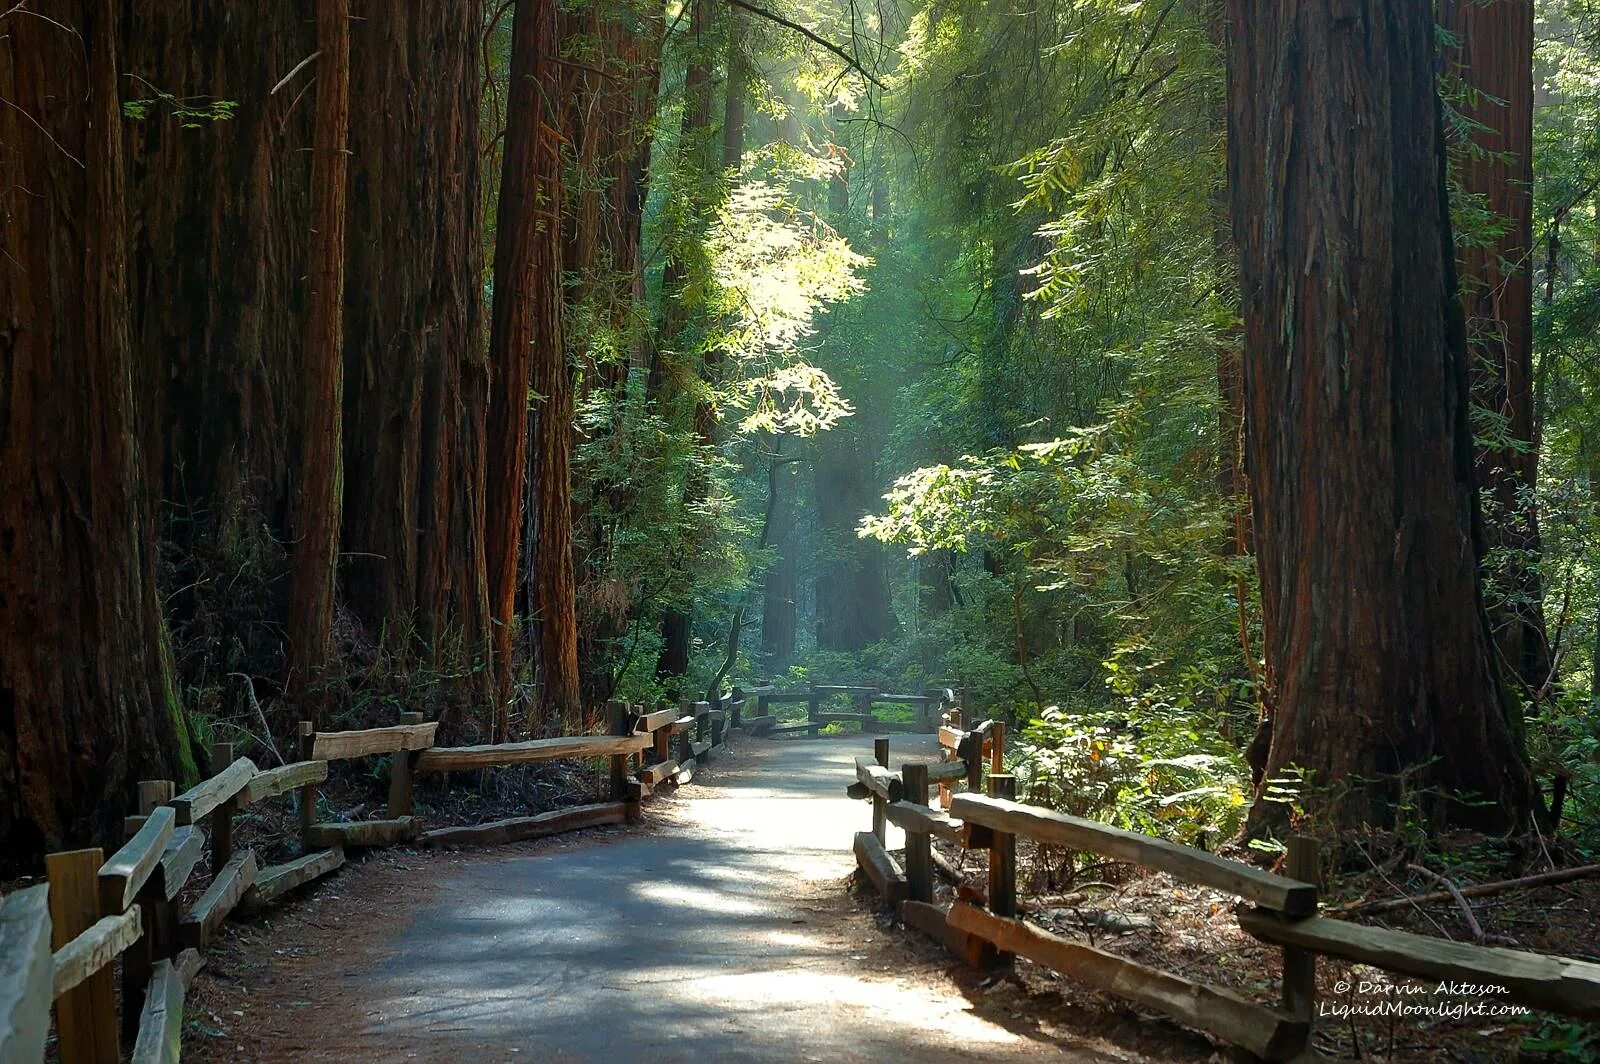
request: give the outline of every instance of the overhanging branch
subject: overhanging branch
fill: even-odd
[[[887,88],[882,81],[842,48],[822,37],[808,28],[771,11],[742,0],[726,0],[730,5],[775,23],[798,33],[838,57],[850,67],[879,88]]]

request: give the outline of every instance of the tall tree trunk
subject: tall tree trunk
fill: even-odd
[[[1248,456],[1265,622],[1266,656],[1279,689],[1268,767],[1269,778],[1298,767],[1311,773],[1307,802],[1327,801],[1342,822],[1390,822],[1402,797],[1426,801],[1417,789],[1432,785],[1488,804],[1448,803],[1444,810],[1456,820],[1504,827],[1528,822],[1538,803],[1493,653],[1477,579],[1482,537],[1475,490],[1466,344],[1455,288],[1439,108],[1434,85],[1434,22],[1432,0],[1316,5],[1289,0],[1230,0],[1230,172],[1236,240],[1241,248]],[[1282,811],[1258,800],[1251,827],[1262,830]]]
[[[771,480],[772,508],[770,539],[777,555],[764,574],[762,629],[762,653],[764,665],[769,675],[774,675],[787,668],[794,658],[796,649],[797,613],[798,538],[794,527],[798,513],[797,499],[798,481],[794,464],[774,468]]]
[[[342,581],[345,602],[365,625],[396,640],[419,638],[426,659],[437,663],[445,643],[460,644],[469,662],[485,662],[489,654],[482,515],[485,378],[482,345],[482,260],[479,144],[481,0],[399,4],[358,0],[351,93],[372,104],[353,113],[351,135],[352,174],[345,310],[345,498]]]
[[[289,507],[299,433],[309,184],[315,63],[287,77],[315,48],[314,30],[293,4],[239,5],[215,0],[179,5],[162,0],[129,0],[120,31],[123,100],[144,100],[149,111],[141,120],[123,122],[128,173],[131,310],[140,429],[151,502],[163,516],[162,596],[177,644],[179,672],[185,679],[237,671],[262,679],[283,677]],[[237,105],[229,121],[180,122],[155,95],[156,86],[196,105],[230,99]]]
[[[697,433],[703,444],[708,436],[704,405],[690,399],[696,372],[695,357],[686,341],[699,307],[691,305],[687,288],[697,269],[706,271],[700,237],[716,183],[711,143],[713,6],[711,0],[693,0],[688,65],[684,86],[685,105],[680,134],[677,166],[678,194],[687,200],[687,216],[677,230],[662,279],[662,310],[646,392],[672,417],[675,408],[687,403]],[[687,673],[691,660],[692,608],[677,603],[664,610],[660,627],[661,647],[656,666],[656,677],[665,680]],[[701,472],[691,469],[684,490],[685,507],[704,495]]]
[[[490,604],[496,679],[495,733],[503,737],[508,733],[514,669],[512,642],[527,453],[527,414],[531,347],[535,340],[536,290],[542,208],[538,200],[539,151],[548,149],[539,75],[543,67],[539,52],[556,44],[551,29],[552,0],[519,0],[514,14],[510,82],[497,216],[489,356],[492,382],[487,428],[489,451],[486,526]]]
[[[882,544],[859,538],[856,524],[878,501],[873,485],[873,464],[855,426],[836,426],[819,436],[813,493],[817,508],[818,552],[816,568],[817,644],[820,649],[856,653],[890,636],[895,630]]]
[[[302,377],[303,417],[293,515],[294,555],[288,623],[290,688],[304,693],[321,680],[331,655],[331,637],[342,496],[342,394],[343,290],[348,161],[350,30],[349,0],[318,0],[316,13],[318,45],[315,128],[311,182],[311,225],[309,243],[309,278]]]
[[[1478,447],[1475,466],[1485,505],[1485,529],[1494,579],[1505,602],[1491,604],[1490,618],[1504,666],[1532,694],[1542,690],[1552,671],[1542,607],[1542,581],[1537,567],[1542,548],[1534,499],[1539,445],[1533,401],[1532,289],[1533,233],[1533,86],[1534,6],[1532,0],[1445,0],[1439,18],[1461,45],[1448,58],[1470,90],[1462,114],[1473,123],[1468,144],[1456,153],[1462,191],[1476,196],[1506,229],[1492,244],[1459,247],[1474,402],[1492,415],[1505,440]]]
[[[0,19],[0,186],[12,191],[0,199],[0,723],[0,837],[8,841],[0,866],[12,871],[44,850],[115,839],[113,832],[141,776],[192,777],[182,713],[170,683],[160,605],[155,591],[153,525],[143,488],[126,279],[125,183],[119,91],[117,8],[111,0],[52,4],[50,17],[14,8]]]
[[[529,390],[534,397],[528,477],[531,489],[529,518],[534,526],[533,547],[527,562],[531,576],[530,615],[537,655],[539,685],[538,722],[542,729],[554,724],[582,727],[576,612],[576,581],[572,538],[571,459],[574,408],[572,375],[563,338],[562,187],[562,154],[557,132],[562,119],[557,109],[563,90],[563,77],[552,48],[559,39],[557,4],[541,1],[539,37],[550,44],[540,50],[532,74],[545,107],[534,157],[536,202],[547,206],[533,238],[533,335]]]

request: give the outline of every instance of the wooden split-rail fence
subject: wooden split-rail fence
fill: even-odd
[[[872,829],[855,834],[854,850],[861,873],[900,914],[905,925],[926,934],[973,968],[995,968],[1018,956],[1172,1018],[1258,1060],[1286,1061],[1306,1053],[1317,1009],[1316,961],[1319,955],[1363,964],[1411,978],[1498,988],[1495,1004],[1518,1005],[1586,1020],[1600,1020],[1600,964],[1512,949],[1460,943],[1319,916],[1318,844],[1305,836],[1290,838],[1282,876],[1179,844],[1015,801],[1015,779],[1003,771],[1004,725],[993,721],[964,731],[958,714],[939,730],[943,762],[903,764],[899,775],[889,771],[889,739],[877,739],[873,759],[859,758],[849,796],[872,801]],[[1016,888],[1017,837],[1123,862],[1242,899],[1235,915],[1244,932],[1283,951],[1280,1004],[1269,1007],[1230,990],[1187,979],[1061,936],[1023,919]],[[987,852],[988,878],[985,900],[934,904],[935,873],[960,883],[961,877],[930,845],[934,836],[963,849]],[[885,824],[894,823],[906,833],[903,863],[885,847]],[[930,788],[937,783],[941,792],[937,807],[930,804]],[[952,783],[967,788],[952,796]]]
[[[683,702],[652,711],[615,701],[608,706],[607,733],[478,746],[435,747],[437,723],[406,713],[394,727],[318,733],[308,721],[299,725],[299,761],[263,771],[224,742],[213,747],[212,776],[178,795],[168,780],[139,784],[139,815],[127,818],[125,844],[107,859],[98,847],[47,855],[47,882],[0,898],[0,1064],[36,1064],[44,1058],[54,1011],[58,1058],[64,1064],[108,1064],[124,1058],[143,1064],[179,1060],[184,997],[191,980],[204,963],[204,948],[231,914],[260,911],[290,892],[341,867],[347,848],[404,844],[454,847],[508,843],[634,819],[655,788],[688,782],[706,760],[726,751],[725,730],[738,725],[746,697],[737,690],[712,702]],[[572,759],[609,759],[609,801],[475,825],[428,828],[413,812],[413,784],[418,776]],[[389,756],[390,782],[384,819],[343,822],[318,819],[318,792],[333,760]],[[252,850],[234,847],[234,818],[251,805],[287,795],[297,795],[301,856],[282,864],[262,866]],[[209,838],[211,880],[201,895],[185,906],[184,890],[204,857]],[[119,1017],[114,982],[119,959],[122,1009]]]
[[[930,689],[921,694],[900,694],[884,691],[876,686],[860,685],[810,684],[797,690],[779,691],[769,680],[760,686],[742,691],[745,698],[756,700],[755,713],[743,720],[743,726],[754,734],[775,736],[804,733],[808,738],[818,738],[821,728],[837,724],[856,724],[863,733],[880,734],[903,732],[931,733],[936,730],[939,712],[958,702],[958,693],[951,689]],[[782,722],[773,707],[804,703],[807,713],[803,721]],[[886,719],[875,711],[880,706],[910,707],[914,719],[907,721]],[[852,705],[849,712],[840,712],[827,707],[838,696],[846,696]]]

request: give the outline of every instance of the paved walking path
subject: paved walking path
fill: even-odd
[[[298,958],[314,968],[306,979],[334,992],[327,997],[307,987],[277,1011],[302,1049],[320,1048],[325,1059],[528,1060],[564,1062],[797,1062],[1111,1060],[1086,1048],[1063,1049],[1033,1024],[993,1008],[978,1012],[944,955],[883,930],[846,892],[853,833],[869,826],[868,808],[843,796],[857,754],[871,754],[870,737],[817,740],[740,740],[732,754],[669,802],[648,803],[646,825],[533,852],[482,852],[441,871],[418,904],[411,903],[355,955]],[[931,737],[894,737],[895,756],[934,754]],[[314,1001],[316,1031],[296,1032],[291,1006]],[[891,826],[890,848],[902,844]]]

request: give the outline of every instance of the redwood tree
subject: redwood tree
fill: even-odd
[[[1,867],[74,844],[110,840],[138,778],[192,776],[183,721],[167,671],[164,628],[154,582],[153,522],[144,494],[127,292],[125,190],[117,42],[119,5],[108,0],[52,4],[49,18],[13,7],[0,19],[0,186],[11,191],[0,197],[0,837],[8,841]]]
[[[370,103],[352,113],[345,305],[344,505],[341,589],[353,613],[373,631],[387,630],[391,639],[417,636],[429,661],[458,640],[469,663],[489,658],[483,516],[484,424],[488,382],[482,339],[483,320],[479,113],[481,98],[480,48],[484,14],[482,0],[440,0],[403,4],[358,0],[352,47],[352,96]]]
[[[553,0],[518,0],[513,19],[510,77],[496,230],[489,356],[492,379],[487,427],[488,449],[486,528],[490,606],[497,687],[496,731],[503,736],[508,730],[513,678],[512,641],[527,464],[530,355],[542,306],[537,300],[541,255],[547,255],[539,227],[553,223],[549,206],[539,202],[541,153],[555,153],[543,96],[548,59],[539,53],[555,46]]]
[[[1460,187],[1493,218],[1499,234],[1462,243],[1458,248],[1468,331],[1473,400],[1493,416],[1476,455],[1477,482],[1484,496],[1486,538],[1504,604],[1491,604],[1490,617],[1504,667],[1537,697],[1551,679],[1551,660],[1542,611],[1542,583],[1537,566],[1542,544],[1532,496],[1537,477],[1538,443],[1533,397],[1532,286],[1534,6],[1532,0],[1446,0],[1439,17],[1459,45],[1446,56],[1463,85],[1459,108],[1467,123],[1465,142],[1455,156]]]
[[[318,56],[315,126],[311,181],[311,218],[301,395],[303,400],[297,484],[291,522],[294,555],[288,621],[290,687],[303,690],[318,680],[329,661],[342,493],[342,375],[344,244],[348,159],[350,40],[350,0],[318,0],[316,9]]]
[[[1455,819],[1504,826],[1526,822],[1538,804],[1492,648],[1477,576],[1483,545],[1475,488],[1466,341],[1456,292],[1436,71],[1433,0],[1308,4],[1293,0],[1229,0],[1230,169],[1235,235],[1241,252],[1247,447],[1265,625],[1266,657],[1278,686],[1267,774],[1309,769],[1312,788],[1332,788],[1333,812],[1347,822],[1391,820],[1398,798],[1428,784],[1487,801],[1486,805],[1449,804]],[[1252,823],[1259,828],[1273,818],[1270,803],[1258,802]]]

